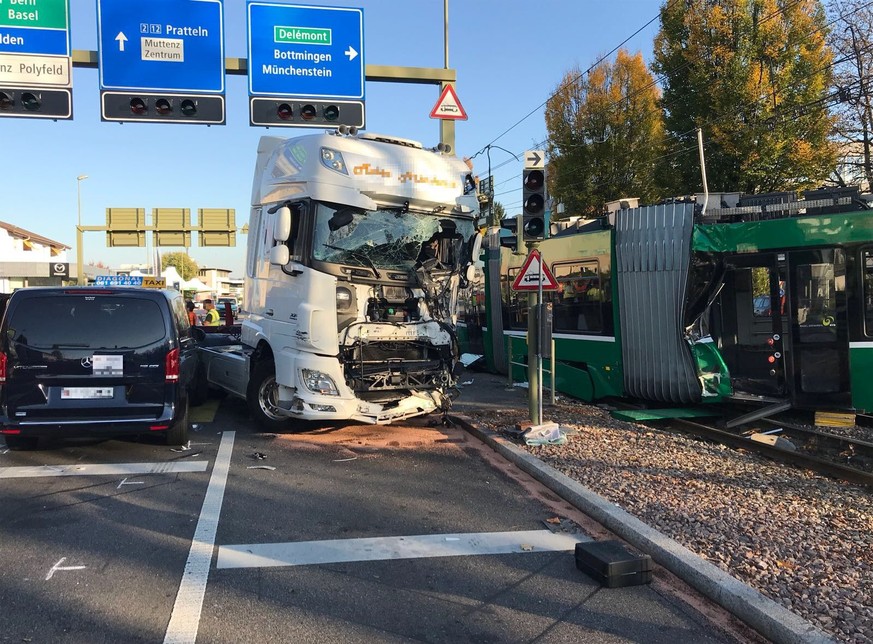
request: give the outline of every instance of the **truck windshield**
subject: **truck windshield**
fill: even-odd
[[[465,240],[472,234],[472,222],[448,218],[429,213],[403,212],[392,210],[362,211],[341,206],[318,203],[313,248],[313,258],[320,261],[357,266],[402,270],[411,270],[421,257],[422,247],[443,235]]]

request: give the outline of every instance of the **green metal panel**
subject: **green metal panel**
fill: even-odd
[[[702,402],[718,402],[732,395],[733,390],[728,369],[715,344],[710,342],[699,342],[691,345],[692,350],[702,387]]]
[[[863,343],[865,347],[854,347],[850,348],[849,356],[852,397],[852,404],[856,411],[868,413],[873,411],[873,372],[873,343]]]
[[[667,409],[627,410],[616,410],[609,412],[613,418],[633,422],[639,422],[653,420],[660,420],[676,418],[686,418],[709,417],[721,415],[716,411],[698,408],[671,408]]]
[[[692,238],[692,250],[706,252],[752,252],[810,246],[816,246],[869,241],[873,236],[873,210],[860,212],[792,217],[762,221],[727,224],[695,225]]]

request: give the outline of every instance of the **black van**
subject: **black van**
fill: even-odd
[[[183,444],[189,439],[188,388],[193,380],[197,356],[183,300],[178,292],[135,288],[47,288],[20,289],[11,296],[0,329],[0,431],[10,449],[35,448],[40,437],[110,436],[162,432],[168,444]]]

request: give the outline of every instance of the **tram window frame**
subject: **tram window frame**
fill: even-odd
[[[866,337],[873,337],[873,247],[862,248],[862,261],[861,266],[862,272],[861,279],[863,295],[864,319],[864,332]]]
[[[552,263],[551,270],[560,288],[548,296],[553,305],[553,332],[589,335],[602,335],[607,332],[605,308],[611,305],[611,300],[608,280],[604,278],[600,260],[594,258]],[[599,291],[597,300],[588,300],[588,291],[593,287]],[[572,301],[566,295],[573,292]],[[579,289],[584,284],[584,290]],[[572,290],[568,291],[568,284]]]

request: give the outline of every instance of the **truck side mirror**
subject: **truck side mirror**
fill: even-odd
[[[273,265],[284,266],[290,261],[290,252],[287,246],[283,244],[275,246],[270,249],[269,263]]]
[[[278,210],[274,222],[273,239],[278,242],[283,242],[287,241],[291,233],[292,219],[291,210],[286,206],[284,206]]]

